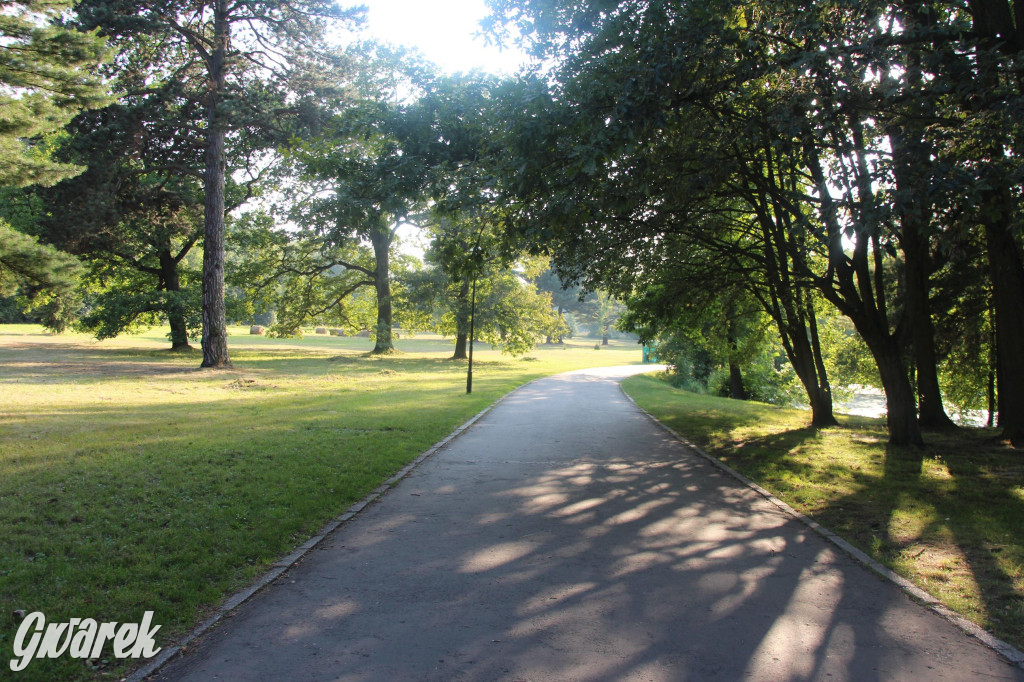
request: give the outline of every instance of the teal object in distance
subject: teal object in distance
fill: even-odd
[[[645,344],[642,348],[642,363],[646,364],[658,362],[657,351],[655,347]]]

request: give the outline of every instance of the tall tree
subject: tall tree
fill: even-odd
[[[419,137],[417,122],[406,106],[382,98],[365,100],[332,116],[316,138],[293,147],[290,151],[303,186],[298,190],[308,198],[296,203],[293,216],[302,225],[334,247],[361,241],[368,243],[373,253],[372,266],[348,262],[338,264],[364,275],[373,284],[376,294],[377,315],[374,353],[388,353],[394,350],[392,335],[393,318],[392,279],[390,263],[392,249],[399,226],[414,219],[414,214],[425,206],[428,179],[432,169]]]
[[[1024,248],[1022,242],[1021,180],[1024,174],[1020,160],[1024,149],[1019,111],[1024,104],[1024,86],[1016,66],[1024,52],[1024,4],[1007,0],[972,0],[966,4],[971,19],[970,62],[973,68],[963,68],[961,59],[953,63],[965,110],[978,124],[971,126],[974,140],[969,158],[981,176],[978,218],[984,228],[995,315],[999,424],[1015,446],[1024,447],[1024,356],[1018,350],[1024,346]]]
[[[285,109],[286,99],[276,93],[289,79],[291,68],[325,56],[322,42],[330,20],[350,23],[361,15],[362,7],[342,11],[329,0],[304,0],[297,3],[274,0],[199,0],[176,0],[171,2],[86,0],[82,5],[85,25],[99,26],[115,42],[132,41],[145,34],[170,43],[190,62],[198,65],[203,71],[201,98],[204,115],[202,134],[202,176],[204,203],[202,313],[203,367],[230,367],[227,345],[224,290],[226,157],[233,137],[275,126],[274,117]]]

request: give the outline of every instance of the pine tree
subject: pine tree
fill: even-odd
[[[43,0],[26,0],[4,4],[4,11],[0,15],[0,132],[0,186],[50,185],[79,171],[77,167],[50,161],[41,140],[46,134],[58,129],[82,109],[99,106],[107,100],[104,83],[91,71],[106,55],[105,41],[94,32],[86,33],[65,28],[57,24],[60,14],[70,6],[70,2]]]

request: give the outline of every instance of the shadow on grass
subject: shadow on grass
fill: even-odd
[[[990,430],[967,429],[926,433],[926,448],[898,448],[886,445],[884,421],[861,418],[840,418],[841,426],[823,429],[796,426],[779,411],[778,424],[771,423],[772,410],[766,406],[666,393],[649,382],[651,408],[667,423],[708,449],[712,454],[907,577],[954,609],[1017,647],[1024,648],[1024,474],[1024,457],[992,439]]]
[[[945,443],[925,449],[885,447],[880,471],[861,462],[815,461],[799,458],[803,450],[817,447],[821,430],[808,427],[777,433],[738,444],[721,459],[804,510],[815,519],[854,542],[879,561],[901,573],[957,611],[1019,648],[1024,648],[1024,632],[1019,628],[1024,619],[1024,501],[1012,491],[1024,484],[1024,463],[1014,451],[989,449],[990,438],[966,431],[944,435]],[[846,480],[849,492],[837,495],[806,491],[808,487],[839,492],[836,482]],[[849,427],[840,427],[837,432],[850,434]]]

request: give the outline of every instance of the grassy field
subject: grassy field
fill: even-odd
[[[43,611],[49,623],[89,617],[100,621],[139,622],[146,610],[154,611],[161,646],[188,630],[228,594],[246,584],[433,443],[505,393],[532,378],[580,367],[639,363],[641,349],[634,343],[616,342],[597,351],[592,340],[541,348],[520,360],[477,348],[472,396],[465,395],[466,362],[451,362],[452,342],[434,337],[403,338],[397,345],[402,354],[381,358],[368,356],[370,340],[309,335],[301,340],[276,340],[248,335],[248,329],[233,329],[230,344],[234,370],[199,370],[200,352],[170,353],[164,330],[102,342],[78,335],[49,336],[36,327],[0,325],[0,596],[0,670],[7,671],[18,620],[13,611]],[[84,679],[121,676],[127,669],[114,660],[86,662],[64,658],[33,662],[17,679]]]
[[[688,393],[650,376],[627,379],[623,386],[638,403],[669,426],[800,511],[827,526],[966,617],[1019,648],[1024,649],[1024,455],[999,442],[992,430],[970,429],[951,434],[926,433],[927,448],[897,449],[887,447],[884,421],[859,417],[841,417],[839,428],[810,429],[808,412]]]

